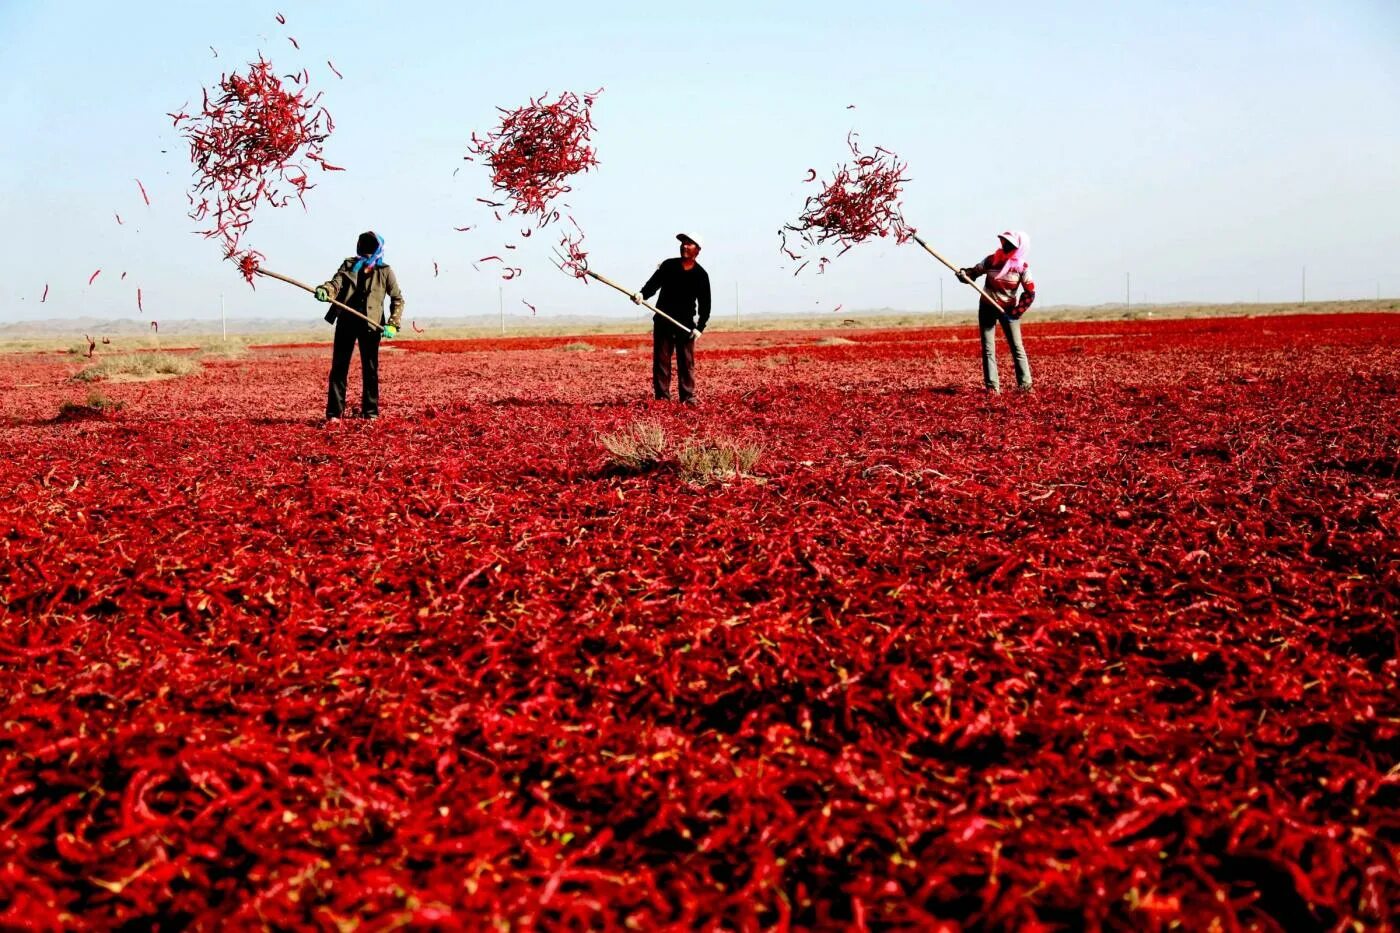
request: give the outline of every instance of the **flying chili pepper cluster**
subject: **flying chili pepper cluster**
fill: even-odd
[[[309,93],[307,72],[279,77],[270,62],[260,56],[245,73],[224,74],[215,88],[204,92],[202,111],[192,116],[183,112],[172,114],[175,126],[182,127],[195,169],[195,182],[189,195],[191,219],[210,225],[201,232],[207,237],[221,237],[227,258],[236,260],[249,283],[259,255],[238,248],[259,203],[281,208],[311,189],[305,163],[319,163],[324,171],[340,170],[323,159],[322,146],[335,127],[331,116],[319,103],[321,95]]]
[[[820,192],[807,198],[803,212],[796,221],[780,229],[781,250],[793,260],[802,259],[801,255],[789,247],[788,234],[795,235],[801,247],[818,248],[831,244],[840,245],[840,255],[858,243],[873,237],[894,236],[898,242],[905,242],[914,232],[904,221],[899,200],[907,167],[892,151],[876,146],[873,154],[862,153],[855,133],[849,133],[846,141],[854,160],[837,166],[830,181],[825,183]],[[819,175],[810,169],[806,182],[816,182]],[[823,257],[818,263],[823,268],[828,260]]]
[[[602,89],[589,93],[564,92],[556,99],[532,98],[527,105],[511,110],[497,108],[502,115],[499,127],[485,136],[472,134],[468,158],[481,157],[491,172],[491,185],[506,201],[493,202],[478,198],[494,208],[509,206],[508,214],[534,217],[538,229],[560,220],[560,211],[552,205],[555,199],[571,190],[570,180],[577,174],[589,171],[599,163],[590,139],[594,128],[591,107]],[[581,256],[582,230],[569,253]],[[511,278],[519,271],[509,266],[502,277]],[[503,219],[498,209],[496,219]],[[564,245],[571,241],[566,235]]]
[[[511,110],[497,108],[503,117],[497,129],[481,138],[473,132],[468,152],[483,158],[491,173],[491,184],[510,204],[510,213],[534,216],[541,226],[560,216],[550,205],[555,198],[571,190],[569,180],[578,173],[588,171],[599,163],[589,140],[594,128],[590,109],[602,88],[589,94],[563,93],[555,100],[531,99],[527,105]]]

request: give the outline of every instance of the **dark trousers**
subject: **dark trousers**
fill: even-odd
[[[326,417],[331,418],[341,417],[345,407],[347,382],[352,357],[357,341],[359,345],[362,377],[362,397],[361,414],[366,417],[377,415],[379,410],[378,360],[381,337],[379,332],[362,320],[342,313],[337,319],[326,409]]]
[[[653,334],[653,383],[654,397],[659,400],[670,400],[671,358],[674,353],[676,359],[679,400],[684,403],[695,396],[694,371],[694,340],[668,321],[655,318]]]

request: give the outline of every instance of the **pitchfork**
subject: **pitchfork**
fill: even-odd
[[[592,278],[632,298],[636,293],[582,265],[570,263],[577,266],[582,274]],[[682,324],[645,300],[637,300],[636,303],[676,326],[689,336],[695,334],[693,329]],[[555,248],[555,255],[559,257],[560,261],[554,263],[560,270],[576,277],[581,277],[578,273],[570,271],[563,263],[571,261]]]

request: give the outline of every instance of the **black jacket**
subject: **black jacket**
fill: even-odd
[[[690,271],[684,270],[681,258],[671,258],[661,262],[642,290],[642,297],[649,300],[659,289],[660,295],[655,306],[683,325],[703,331],[707,324],[711,311],[711,295],[708,274],[697,262]],[[698,308],[698,324],[695,318]]]

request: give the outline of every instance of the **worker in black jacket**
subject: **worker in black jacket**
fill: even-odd
[[[696,237],[681,232],[676,238],[680,243],[680,256],[662,261],[639,293],[632,296],[635,303],[650,299],[654,293],[661,292],[655,306],[686,327],[688,331],[657,315],[653,316],[653,396],[659,400],[670,400],[671,360],[673,352],[676,358],[679,401],[692,404],[695,399],[694,368],[694,341],[707,325],[711,309],[711,295],[708,275],[696,260],[702,246]]]

